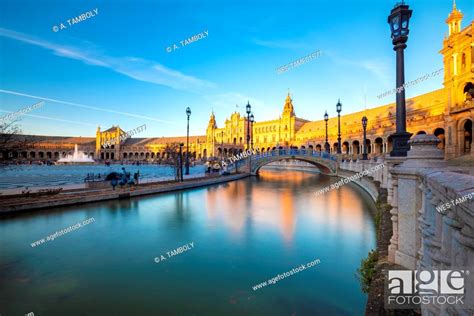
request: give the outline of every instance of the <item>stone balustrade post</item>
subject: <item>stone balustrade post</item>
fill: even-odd
[[[391,179],[392,183],[390,193],[391,191],[391,202],[390,204],[392,207],[390,211],[392,224],[392,230],[393,232],[388,250],[388,260],[391,262],[395,262],[395,255],[398,248],[398,196],[397,191],[398,184],[396,176],[392,175]]]
[[[423,232],[425,231],[429,224],[426,220],[427,211],[426,211],[430,203],[432,196],[431,189],[430,191],[422,181],[419,188],[423,192],[422,205],[418,212],[418,224],[422,233],[422,241],[423,239]],[[425,248],[424,243],[422,242],[418,251],[418,256],[417,269],[422,270],[426,268],[423,264],[423,260]]]
[[[444,169],[439,169],[425,174],[423,181],[430,198],[429,203],[425,209],[421,225],[423,254],[418,266],[437,270],[464,269],[472,270],[474,266],[474,176],[451,172]],[[422,306],[422,315],[431,312],[436,315],[473,315],[460,305],[452,306],[431,304]],[[470,304],[474,304],[472,294],[464,300],[470,300]],[[451,206],[446,208],[446,204]]]
[[[395,262],[395,254],[398,248],[398,197],[397,188],[398,184],[396,176],[392,171],[394,167],[402,163],[405,159],[405,157],[394,157],[386,156],[384,169],[387,175],[387,181],[386,185],[387,191],[387,202],[391,207],[390,211],[392,223],[392,236],[390,240],[390,244],[388,248],[388,260],[391,262]]]
[[[433,168],[441,168],[446,167],[442,151],[436,147],[440,141],[435,135],[418,135],[409,141],[411,148],[407,155],[406,161],[392,169],[392,177],[396,179],[392,200],[392,206],[393,236],[389,250],[389,259],[400,265],[410,269],[416,269],[417,261],[422,238],[418,219],[420,210],[423,206],[422,178],[419,173],[425,170],[433,170]],[[438,225],[432,225],[435,229],[434,234],[436,236],[440,234]],[[437,245],[439,242],[435,236],[433,241]],[[442,218],[436,218],[434,222],[439,222]]]

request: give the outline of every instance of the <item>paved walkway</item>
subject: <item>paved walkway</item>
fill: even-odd
[[[33,193],[41,190],[62,188],[64,193],[64,191],[79,190],[83,190],[87,189],[88,183],[82,183],[80,184],[72,184],[56,186],[42,186],[28,187],[28,190]],[[174,176],[166,176],[164,177],[158,177],[152,178],[140,179],[140,184],[151,183],[155,183],[165,181],[170,181],[174,180]],[[21,194],[27,188],[23,187],[22,188],[6,189],[2,189],[0,192],[0,196],[13,195]],[[204,177],[204,173],[197,173],[199,174],[185,175],[183,176],[185,180],[187,179],[200,178]],[[88,182],[91,183],[99,183],[105,181],[98,181],[96,182]]]
[[[472,155],[465,155],[463,156],[448,160],[447,161],[448,166],[451,167],[455,168],[459,170],[460,169],[468,173],[469,174],[474,176],[474,156]]]
[[[63,191],[58,194],[52,195],[33,196],[19,195],[0,196],[0,213],[9,213],[19,211],[35,209],[48,208],[60,206],[71,205],[108,200],[126,198],[137,196],[168,192],[210,185],[241,179],[249,175],[245,173],[223,176],[215,175],[198,178],[191,176],[183,182],[177,182],[173,180],[140,184],[136,186],[120,188],[119,185],[114,191],[112,188],[96,189],[76,189]]]

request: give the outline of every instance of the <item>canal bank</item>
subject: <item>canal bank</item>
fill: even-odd
[[[54,195],[31,196],[25,195],[0,196],[0,214],[4,214],[37,209],[43,209],[55,207],[76,205],[86,203],[110,200],[119,199],[124,199],[141,196],[182,190],[218,184],[226,182],[238,180],[250,176],[246,173],[211,177],[204,177],[186,180],[182,182],[169,181],[152,183],[148,183],[136,186],[123,188],[117,187],[115,191],[110,188],[105,188],[90,190],[84,189],[64,191]]]
[[[385,308],[384,296],[385,292],[386,274],[388,270],[407,270],[401,266],[388,261],[388,250],[393,233],[391,207],[387,200],[388,196],[387,189],[381,185],[384,175],[383,170],[379,170],[373,174],[362,177],[352,182],[356,183],[361,188],[370,195],[376,206],[375,210],[373,214],[376,233],[376,247],[367,253],[367,257],[363,259],[357,273],[361,287],[364,292],[368,294],[368,298],[365,310],[365,316],[413,316],[420,315],[419,310],[409,309],[404,309],[398,310]],[[369,161],[363,167],[355,165],[342,164],[338,172],[339,176],[343,178],[350,178],[366,170],[372,170],[381,162]]]
[[[353,183],[360,189],[367,193],[375,204],[375,209],[370,212],[374,220],[374,225],[376,232],[376,247],[369,252],[366,258],[363,259],[357,272],[361,288],[368,296],[365,311],[365,316],[398,316],[404,315],[411,316],[420,315],[414,310],[386,310],[384,306],[384,301],[385,273],[389,270],[405,270],[401,266],[388,262],[387,258],[388,254],[388,248],[393,233],[391,216],[390,212],[391,208],[387,201],[387,190],[381,187],[380,179],[381,177],[381,171],[374,175],[370,175],[354,178],[364,170],[356,170],[339,168],[337,178],[340,179],[348,179],[347,184]],[[309,172],[320,174],[319,170],[315,167],[311,166],[291,165],[271,165],[264,168],[270,170],[289,170]],[[339,186],[334,190],[340,190]]]

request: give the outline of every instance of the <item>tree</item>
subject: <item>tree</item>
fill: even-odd
[[[33,136],[26,135],[22,135],[20,127],[16,124],[19,119],[8,122],[4,120],[0,121],[0,151],[1,155],[0,159],[5,160],[12,160],[14,157],[12,152],[17,152],[26,150],[26,149],[34,147],[36,141]]]
[[[179,149],[180,147],[179,143],[171,143],[173,144],[168,144],[164,149],[164,155],[167,157],[163,161],[164,164],[172,167],[174,172],[175,178],[176,181],[180,181],[182,177],[182,166],[183,162],[182,155],[180,157],[179,153]]]

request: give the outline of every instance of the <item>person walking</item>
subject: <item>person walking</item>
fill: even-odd
[[[113,190],[115,190],[115,186],[116,187],[118,183],[117,178],[116,180],[115,178],[111,180],[111,184],[113,188]]]

